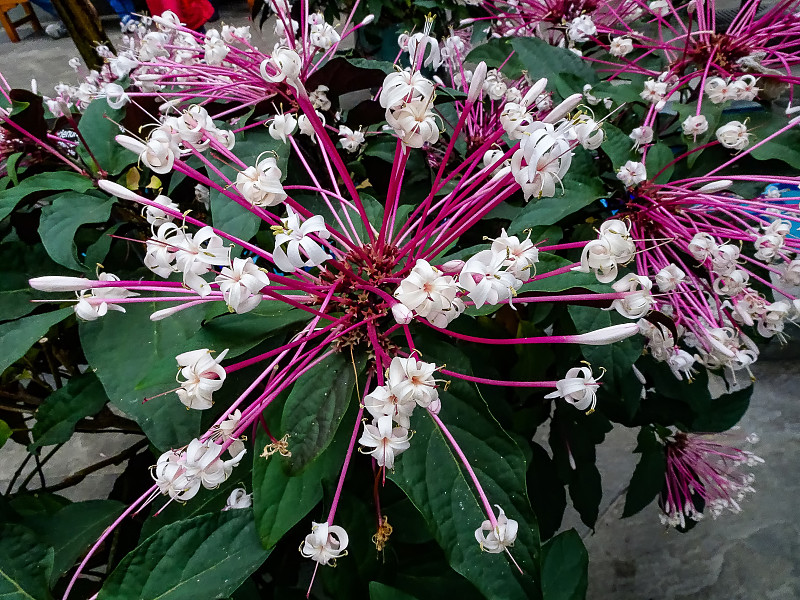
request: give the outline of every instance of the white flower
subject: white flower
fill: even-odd
[[[230,460],[224,460],[220,457],[223,451],[222,446],[209,439],[203,442],[195,438],[188,446],[185,452],[185,465],[187,474],[199,479],[205,489],[214,489],[223,483],[230,475],[233,469],[242,459],[247,450],[243,449]]]
[[[633,51],[633,42],[631,38],[627,37],[616,37],[610,42],[609,51],[613,56],[619,57],[624,56]]]
[[[300,218],[291,208],[287,206],[287,217],[281,220],[281,226],[274,226],[275,238],[275,248],[273,252],[273,260],[276,266],[283,271],[289,273],[304,267],[317,267],[324,263],[329,257],[320,244],[311,237],[312,234],[321,239],[326,239],[331,235],[325,225],[323,217],[319,215],[312,216],[301,223]]]
[[[306,114],[301,114],[298,119],[298,126],[301,134],[309,136],[312,141],[316,142],[316,132],[310,119]],[[324,127],[326,123],[326,120],[323,114],[315,110],[315,113],[317,117],[321,122]]]
[[[744,292],[749,282],[749,273],[740,269],[736,269],[729,273],[720,275],[713,283],[713,287],[716,292],[721,295],[736,296]]]
[[[143,209],[144,215],[148,223],[154,228],[158,228],[165,223],[171,222],[173,217],[165,212],[164,210],[148,205]],[[152,201],[169,209],[178,210],[179,206],[168,197],[164,195],[159,195]]]
[[[713,77],[706,80],[704,91],[711,102],[715,104],[721,103],[727,100],[731,100],[736,99],[737,94],[737,90],[731,86],[729,82],[719,77]]]
[[[212,29],[206,33],[204,41],[204,56],[205,62],[209,65],[216,66],[221,65],[230,50],[225,41],[220,36],[219,31]]]
[[[244,198],[255,206],[264,207],[276,206],[284,201],[287,196],[281,183],[282,173],[274,157],[267,157],[259,162],[256,166],[252,166],[237,174],[235,186]]]
[[[494,101],[498,101],[504,98],[507,91],[508,87],[503,78],[502,74],[496,69],[492,69],[487,72],[481,89],[486,92],[490,99]]]
[[[299,55],[295,51],[288,48],[280,47],[274,51],[272,56],[262,61],[260,68],[260,72],[263,79],[270,83],[279,83],[284,81],[293,86],[300,74],[302,66],[302,60]],[[267,70],[268,65],[277,73],[270,75]]]
[[[312,45],[325,50],[329,50],[333,45],[338,43],[341,38],[337,31],[330,24],[323,22],[312,25],[309,38]]]
[[[269,284],[269,279],[266,272],[255,265],[251,260],[234,257],[232,267],[224,267],[216,278],[215,282],[219,285],[219,289],[223,294],[223,298],[230,309],[239,314],[245,313],[256,308],[262,299],[261,290]]]
[[[391,390],[390,386],[385,385],[378,387],[364,398],[364,406],[371,415],[376,419],[383,416],[390,416],[399,426],[407,428],[410,426],[410,417],[417,404],[410,395],[403,399],[398,398]]]
[[[800,259],[794,259],[786,264],[780,276],[781,280],[791,285],[795,286],[800,285]]]
[[[132,70],[138,66],[139,62],[127,54],[122,52],[115,57],[108,59],[108,64],[112,73],[118,80],[128,76]]]
[[[755,258],[763,261],[770,262],[778,258],[779,254],[785,243],[785,237],[777,233],[768,233],[757,237],[753,244],[757,250],[755,254]]]
[[[423,259],[418,259],[413,269],[400,283],[394,294],[395,298],[419,316],[439,327],[444,327],[464,310],[464,303],[457,298],[459,289],[452,276],[443,273]]]
[[[469,297],[474,303],[476,308],[480,308],[485,304],[494,305],[510,299],[523,283],[510,272],[502,270],[506,257],[505,253],[496,253],[491,250],[483,250],[467,260],[458,278],[459,284],[467,292]]]
[[[610,242],[606,239],[603,238],[587,242],[583,249],[579,266],[573,268],[573,270],[586,273],[594,272],[599,282],[604,283],[608,283],[616,279],[618,272],[618,263],[612,253]]]
[[[331,526],[327,522],[321,523],[312,522],[312,532],[306,537],[300,550],[304,557],[310,558],[322,565],[335,564],[335,559],[347,555],[346,550],[349,540],[346,530],[339,526]]]
[[[656,104],[664,100],[667,92],[667,83],[650,79],[645,82],[644,90],[639,94],[643,99],[651,103]]]
[[[590,15],[581,15],[572,20],[569,25],[567,31],[570,39],[575,42],[584,42],[597,33],[597,29]]]
[[[675,264],[671,263],[669,265],[661,269],[655,276],[656,283],[662,292],[669,292],[675,290],[678,286],[685,278],[686,274],[678,267]]]
[[[506,102],[500,115],[500,122],[502,126],[511,139],[520,139],[523,134],[522,132],[523,128],[533,123],[535,119],[525,106],[519,103],[513,102]]]
[[[654,0],[648,4],[649,10],[654,14],[662,17],[667,15],[670,11],[670,6],[668,0]]]
[[[384,467],[388,470],[392,470],[394,466],[395,456],[401,453],[410,447],[408,431],[405,427],[393,427],[392,416],[381,416],[374,420],[372,424],[364,423],[364,430],[359,442],[363,446],[374,449],[368,452],[376,461],[379,467]]]
[[[480,545],[482,551],[490,553],[501,553],[514,544],[518,531],[518,522],[512,519],[508,519],[502,509],[499,505],[495,505],[498,509],[499,513],[496,519],[497,526],[493,528],[490,520],[485,520],[475,532],[475,537]],[[487,536],[484,531],[489,532]]]
[[[599,385],[593,375],[590,367],[576,367],[567,371],[565,378],[558,381],[556,385],[557,391],[548,394],[544,397],[549,399],[561,397],[574,406],[579,410],[584,410],[589,409],[589,413],[595,409],[596,403],[596,392]]]
[[[110,108],[115,109],[119,109],[129,102],[129,97],[123,88],[119,84],[113,83],[107,83],[102,86],[101,94],[105,97]]]
[[[695,259],[701,263],[705,261],[717,247],[716,241],[709,233],[696,233],[693,237],[688,246],[689,251]]]
[[[530,235],[525,240],[521,241],[515,236],[508,236],[503,228],[500,236],[492,241],[491,251],[504,257],[502,265],[504,267],[519,280],[526,281],[531,278],[530,270],[539,260],[539,251],[530,240]]]
[[[325,85],[319,85],[315,90],[309,93],[309,100],[316,110],[327,111],[331,108],[331,102],[326,95],[330,88]]]
[[[99,287],[77,292],[78,302],[73,308],[78,317],[87,321],[93,321],[107,314],[108,310],[112,310],[125,313],[125,309],[121,306],[109,301],[117,299],[122,299],[139,295],[122,287]],[[104,272],[99,275],[99,281],[120,281],[118,276]]]
[[[175,357],[180,369],[179,375],[183,380],[177,379],[181,386],[177,391],[180,400],[185,406],[199,410],[204,410],[209,408],[213,405],[212,394],[221,388],[226,378],[226,373],[220,363],[224,358],[228,351],[227,349],[220,353],[216,359],[212,357],[211,352],[207,349],[201,349],[183,353]]]
[[[690,116],[685,119],[682,124],[682,129],[685,136],[692,136],[696,141],[696,137],[704,133],[708,130],[708,122],[705,116],[701,115],[694,116]]]
[[[152,132],[145,144],[129,136],[120,135],[116,137],[117,142],[127,149],[139,153],[139,159],[154,172],[160,174],[165,174],[171,172],[175,157],[181,151],[170,133],[160,127]]]
[[[391,73],[385,78],[379,98],[380,105],[384,108],[393,109],[400,107],[403,103],[417,99],[429,99],[433,93],[434,87],[433,83],[417,72],[412,74],[409,68],[402,71]]]
[[[232,43],[240,41],[249,42],[251,38],[250,26],[246,26],[236,27],[228,25],[222,25],[221,37],[228,43]]]
[[[637,319],[644,316],[650,310],[653,303],[653,299],[650,291],[652,287],[652,282],[646,277],[631,273],[622,279],[611,285],[615,291],[620,293],[627,292],[625,297],[613,301],[609,309],[616,309],[620,314],[629,319]]]
[[[271,122],[268,129],[270,136],[274,139],[286,143],[287,137],[293,134],[297,126],[297,119],[290,113],[276,115]]]
[[[405,145],[414,148],[420,148],[426,143],[435,144],[439,137],[439,128],[434,114],[431,108],[433,103],[428,99],[418,99],[406,103],[396,110],[386,110],[386,121]]]
[[[719,275],[728,275],[736,269],[738,260],[740,255],[740,248],[732,244],[724,244],[716,247],[711,251],[712,266],[712,270]]]
[[[654,134],[652,127],[646,126],[642,126],[633,129],[629,136],[634,142],[633,149],[636,150],[640,147],[652,143]]]
[[[168,41],[168,36],[162,32],[153,31],[146,34],[141,40],[139,47],[139,52],[138,56],[139,60],[144,62],[153,60],[154,58],[168,55],[168,51],[163,47]]]
[[[184,454],[173,450],[169,450],[160,456],[156,465],[152,468],[151,475],[162,494],[169,495],[173,500],[186,501],[195,496],[200,488],[201,481],[187,473],[184,464]]]
[[[738,121],[732,121],[717,129],[716,136],[721,145],[727,148],[739,151],[745,149],[749,144],[749,139],[750,135],[747,131],[746,125]]]
[[[788,317],[792,307],[786,301],[778,301],[769,305],[759,321],[756,328],[761,336],[768,338],[778,335],[780,337],[784,328],[785,321]]]
[[[679,381],[682,381],[684,376],[691,381],[692,377],[691,376],[694,372],[693,366],[695,359],[693,356],[684,350],[676,348],[666,361],[672,372]]]
[[[401,403],[412,401],[436,414],[440,407],[440,402],[434,374],[436,370],[436,364],[418,361],[413,354],[407,358],[397,357],[393,358],[388,369],[387,384],[391,393],[396,396]]]
[[[221,510],[225,511],[243,509],[248,508],[252,506],[252,495],[247,493],[244,488],[235,488],[227,498],[225,507]]]
[[[731,88],[736,100],[750,101],[754,100],[760,90],[756,87],[757,79],[752,75],[747,74],[732,83]]]
[[[360,130],[354,131],[348,127],[340,124],[339,129],[340,142],[344,150],[351,153],[357,152],[359,148],[365,141],[365,134]]]
[[[420,54],[424,55],[429,47],[430,51],[422,64],[424,67],[432,66],[434,70],[439,68],[443,62],[439,45],[436,39],[425,32],[430,28],[426,27],[424,31],[415,34],[408,37],[407,43],[407,47],[409,55],[409,60],[411,64],[417,64]]]
[[[210,270],[211,266],[230,266],[230,246],[225,246],[222,239],[214,233],[212,227],[206,225],[193,235],[184,232],[179,246],[175,246],[175,267],[178,271],[182,271],[184,284],[202,296],[207,296],[211,291],[209,284],[201,276]]]
[[[627,187],[631,187],[643,182],[647,179],[647,175],[645,166],[642,162],[628,161],[617,171],[617,178]]]
[[[535,122],[524,129],[519,148],[511,157],[511,166],[515,179],[522,189],[526,201],[533,195],[548,197],[553,197],[556,193],[556,183],[561,184],[562,179],[566,174],[572,161],[571,143],[549,123]]]

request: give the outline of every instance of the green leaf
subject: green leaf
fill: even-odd
[[[635,468],[626,496],[622,518],[627,517],[635,514],[647,506],[661,491],[664,485],[666,465],[666,459],[663,446],[657,440],[652,429],[648,427],[642,427],[638,435],[638,445],[636,451],[641,453],[641,457]]]
[[[747,410],[753,391],[753,385],[746,388],[712,399],[708,408],[702,412],[691,424],[691,430],[701,432],[721,432],[726,431],[737,424]]]
[[[569,271],[564,273],[543,278],[523,285],[518,291],[518,295],[528,291],[551,292],[560,292],[572,288],[584,288],[592,291],[605,292],[613,291],[609,284],[599,283],[593,273],[585,273]],[[560,268],[573,264],[572,262],[554,254],[542,252],[539,256],[539,261],[536,265],[536,275],[542,275]]]
[[[202,306],[190,308],[161,321],[150,321],[149,314],[164,307],[156,303],[126,304],[126,314],[111,311],[101,319],[91,322],[79,322],[81,343],[88,362],[101,382],[111,403],[136,421],[154,445],[161,450],[182,446],[199,433],[200,411],[187,411],[175,395],[170,394],[143,403],[148,396],[160,394],[176,387],[175,376],[177,372],[176,355],[189,349],[197,349],[205,346],[192,346],[190,339],[200,327],[205,311]],[[212,350],[221,351],[225,347],[211,347]]]
[[[49,254],[56,262],[73,270],[85,270],[84,265],[77,260],[77,250],[74,240],[78,228],[85,224],[105,222],[109,217],[115,199],[102,198],[71,192],[67,192],[55,197],[51,204],[43,208],[39,228],[39,233],[43,243]],[[90,270],[94,270],[95,266],[90,264]]]
[[[0,374],[18,359],[23,356],[32,345],[44,336],[51,327],[73,313],[71,308],[62,309],[0,324],[0,347],[3,351],[0,355]]]
[[[393,73],[395,72],[394,63],[388,61],[374,60],[362,58],[346,58],[346,61],[357,67],[365,69],[377,69],[382,71],[387,74]]]
[[[598,177],[581,175],[577,173],[569,173],[564,180],[564,193],[551,198],[531,199],[519,214],[512,222],[508,229],[510,235],[518,234],[529,228],[555,224],[561,219],[595,202],[598,198],[602,198],[607,195],[604,185]]]
[[[629,160],[631,160],[631,150],[634,142],[620,129],[610,123],[605,122],[602,127],[605,134],[605,139],[600,148],[609,158],[612,162],[614,169],[617,170]]]
[[[0,243],[0,264],[4,265],[3,276],[0,280],[0,321],[16,319],[33,312],[39,305],[30,301],[43,298],[47,295],[32,288],[27,284],[30,278],[42,275],[72,274],[51,260],[41,244],[30,246],[20,241]]]
[[[592,83],[598,80],[597,75],[591,64],[576,55],[568,49],[553,46],[544,41],[537,38],[517,38],[511,39],[511,44],[532,81],[544,77],[552,77],[553,73],[565,74],[566,73],[574,75],[588,83]]]
[[[662,143],[657,143],[647,149],[646,162],[645,161],[648,179],[660,184],[667,183],[670,179],[674,170],[675,164],[666,166],[676,158],[669,146]]]
[[[251,239],[259,229],[262,219],[219,191],[212,188],[210,192],[210,201],[212,217],[212,224],[217,228],[246,241]],[[244,139],[237,139],[234,147],[236,156],[248,166],[254,166],[261,154],[266,153],[277,158],[277,164],[285,179],[287,172],[287,162],[290,151],[290,146],[278,140],[274,140],[265,129],[261,131],[250,131]],[[235,181],[238,170],[231,166],[220,164],[219,169],[229,180]],[[228,183],[213,173],[210,178],[224,187]]]
[[[551,538],[561,526],[564,512],[567,504],[565,487],[559,477],[552,460],[545,449],[535,442],[530,442],[532,451],[532,457],[527,476],[528,489],[537,490],[531,497],[531,503],[536,514],[542,539]]]
[[[295,525],[313,509],[323,497],[323,482],[327,480],[333,481],[337,477],[343,461],[350,434],[349,427],[341,428],[328,448],[299,473],[290,473],[288,459],[276,454],[268,458],[254,457],[253,474],[253,506],[256,526],[264,548],[271,548]],[[271,441],[263,430],[259,429],[255,445],[256,451],[263,448]],[[294,453],[294,440],[289,437],[289,449]],[[354,420],[356,412],[351,410]]]
[[[24,523],[33,530],[43,542],[53,547],[54,551],[53,571],[50,580],[50,585],[54,586],[60,577],[72,567],[76,561],[103,532],[124,509],[124,504],[110,500],[88,500],[90,501],[71,503],[52,514],[29,516]]]
[[[0,219],[4,218],[13,211],[17,204],[26,196],[35,192],[46,191],[71,190],[81,193],[93,189],[93,182],[89,177],[73,172],[57,171],[55,172],[47,172],[32,176],[24,180],[17,186],[0,191]]]
[[[191,600],[227,597],[253,572],[265,561],[269,553],[262,548],[253,523],[251,510],[244,509],[204,515],[165,526],[126,556],[111,574],[99,592],[98,600]]]
[[[519,533],[512,553],[527,575],[518,579],[515,569],[504,554],[490,554],[482,552],[474,536],[475,529],[487,518],[478,495],[467,472],[441,431],[427,413],[419,411],[414,415],[412,423],[415,433],[410,449],[398,457],[391,479],[400,486],[424,517],[432,534],[442,548],[452,568],[473,583],[486,597],[501,599],[531,598],[533,584],[538,574],[539,538],[536,520],[527,497],[525,478],[526,464],[520,449],[491,415],[485,402],[472,384],[454,378],[447,392],[441,390],[442,407],[441,418],[461,447],[491,502],[499,504],[510,518],[519,521]],[[448,367],[462,373],[470,372],[468,360],[455,348],[428,340],[425,345],[427,361],[446,359]]]
[[[514,79],[520,76],[525,67],[520,60],[519,56],[515,53],[508,39],[504,38],[493,38],[485,43],[478,45],[467,55],[466,62],[475,63],[483,60],[489,68],[498,68],[503,65],[501,71],[508,77]]]
[[[6,422],[0,419],[0,447],[1,449],[10,437],[12,433],[12,430]]]
[[[369,596],[370,600],[415,600],[417,599],[413,596],[397,589],[376,581],[372,581],[369,585]]]
[[[18,524],[2,523],[0,527],[0,583],[0,597],[10,600],[49,600],[51,596],[48,587],[48,581],[53,567],[54,551],[40,542],[31,530]]]
[[[19,159],[23,156],[23,152],[16,152],[7,158],[6,163],[6,170],[11,180],[15,186],[19,184],[17,165]],[[23,172],[25,169],[23,166]]]
[[[588,553],[579,535],[573,528],[560,533],[543,546],[542,576],[542,590],[543,600],[583,600],[586,596],[588,584]]]
[[[90,152],[98,162],[101,168],[111,175],[117,175],[127,166],[136,162],[137,156],[124,148],[116,142],[115,137],[121,133],[119,127],[116,123],[121,123],[125,116],[125,109],[111,109],[105,98],[97,98],[83,112],[79,123],[78,129],[89,147]],[[78,148],[85,163],[95,169],[95,163],[82,144]]]
[[[67,385],[57,390],[45,399],[36,412],[36,422],[32,431],[34,443],[29,446],[29,451],[33,451],[38,447],[58,444],[65,442],[72,436],[77,422],[100,411],[107,401],[107,397],[101,383],[93,372],[87,372],[69,380]]]
[[[355,382],[354,366],[346,355],[340,353],[330,356],[296,381],[285,404],[281,421],[281,430],[289,435],[292,442],[292,456],[289,460],[291,472],[295,473],[301,470],[324,451],[331,442],[349,405]]]

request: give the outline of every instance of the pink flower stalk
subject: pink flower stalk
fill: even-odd
[[[658,502],[662,511],[660,517],[662,524],[685,528],[688,522],[702,519],[707,508],[715,519],[726,511],[737,513],[741,511],[740,503],[748,493],[753,493],[754,475],[742,472],[741,467],[753,467],[763,463],[762,459],[751,452],[731,445],[731,436],[719,434],[697,434],[678,432],[665,441],[666,465],[665,485]],[[756,443],[758,439],[754,434],[746,438],[747,443]]]

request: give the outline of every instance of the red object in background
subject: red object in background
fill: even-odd
[[[214,8],[208,0],[146,0],[149,11],[153,15],[159,15],[168,10],[174,12],[187,27],[194,30],[200,29],[211,17],[214,12]]]

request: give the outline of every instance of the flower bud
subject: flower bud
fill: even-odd
[[[528,106],[538,98],[544,91],[548,82],[547,78],[542,78],[535,82],[525,95],[522,100],[522,105]]]
[[[732,185],[734,181],[728,180],[720,180],[716,181],[710,182],[698,188],[697,192],[708,193],[715,193],[726,189]]]
[[[362,20],[361,25],[364,26],[368,25],[373,22],[375,18],[375,14],[369,14]]]
[[[119,135],[114,138],[120,145],[129,150],[137,154],[140,154],[146,150],[146,145],[142,142],[130,136],[123,135]]]
[[[467,104],[471,104],[480,99],[487,72],[487,64],[482,60],[477,66],[474,71],[468,92],[467,99]]]
[[[466,263],[462,260],[451,260],[439,266],[440,270],[445,273],[460,273]]]
[[[563,117],[573,109],[582,101],[583,97],[582,93],[576,93],[567,98],[553,109],[542,121],[545,123],[555,123]]]
[[[137,202],[143,199],[143,197],[123,186],[108,180],[99,180],[98,185],[102,190],[116,197]]]
[[[409,324],[413,320],[414,316],[413,312],[409,309],[403,304],[398,302],[391,307],[392,312],[394,317],[398,324],[403,324],[401,325]]]
[[[624,324],[614,325],[586,333],[573,336],[569,336],[571,342],[588,345],[603,345],[612,343],[623,340],[637,334],[639,330],[637,323],[626,323]]]
[[[83,277],[55,276],[43,276],[30,279],[28,283],[34,289],[47,292],[57,292],[80,291],[85,290],[91,287],[92,281]]]

